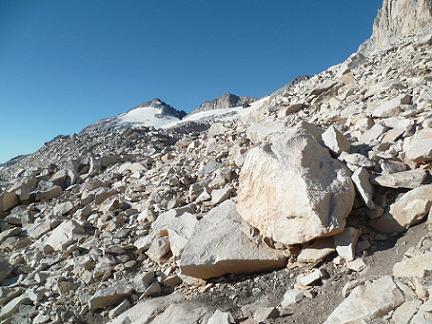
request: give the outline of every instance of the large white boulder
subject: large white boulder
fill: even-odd
[[[270,237],[277,242],[288,244],[294,244],[303,243],[319,237],[336,235],[345,228],[345,220],[351,211],[354,202],[355,192],[350,173],[343,163],[331,157],[329,150],[322,145],[319,132],[311,132],[312,125],[304,123],[284,133],[273,135],[268,142],[249,151],[241,171],[238,193],[238,210],[243,219],[254,227],[258,228],[263,236]]]
[[[249,240],[241,229],[241,220],[237,212],[235,204],[232,200],[228,200],[213,209],[196,225],[195,230],[188,242],[184,248],[180,262],[180,268],[183,275],[205,279],[221,276],[228,273],[247,273],[267,271],[284,267],[286,264],[286,258],[281,254],[264,245],[259,245]]]

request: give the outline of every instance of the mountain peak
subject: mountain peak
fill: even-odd
[[[257,100],[257,98],[248,96],[240,96],[227,92],[221,96],[209,101],[204,102],[196,108],[193,112],[194,113],[205,111],[230,108],[242,106],[247,105]]]

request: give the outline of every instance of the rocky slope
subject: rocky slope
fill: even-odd
[[[356,52],[344,62],[310,78],[302,80],[267,97],[206,129],[105,128],[95,127],[73,136],[61,136],[46,144],[38,151],[1,170],[0,218],[0,321],[20,323],[202,323],[428,323],[432,321],[431,292],[432,239],[429,225],[432,203],[432,35],[415,28],[392,35],[398,40],[390,45],[372,38],[376,50]],[[385,1],[404,8],[405,0]],[[377,24],[373,37],[388,27]],[[407,19],[416,20],[415,11],[407,10]],[[425,1],[409,2],[423,7]]]

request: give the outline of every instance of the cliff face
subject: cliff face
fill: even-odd
[[[375,20],[372,37],[364,46],[369,49],[377,49],[384,48],[392,44],[402,37],[413,35],[418,35],[432,32],[432,0],[384,0],[383,6]]]

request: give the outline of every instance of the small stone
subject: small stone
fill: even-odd
[[[356,272],[360,272],[366,268],[366,265],[363,259],[359,258],[353,261],[347,262],[346,268],[347,266],[347,268]]]
[[[258,322],[260,323],[265,321],[271,319],[275,318],[279,316],[279,311],[277,308],[273,307],[261,307],[257,309],[254,315],[254,319]]]
[[[299,284],[305,287],[313,285],[315,283],[321,279],[325,277],[325,275],[321,269],[316,269],[311,272],[312,273],[307,274],[303,274],[298,276],[296,280],[298,284]]]
[[[336,250],[339,255],[347,261],[351,261],[354,260],[357,241],[360,233],[357,229],[349,227],[349,228],[344,229],[344,231],[338,235],[334,236],[334,242],[336,246]]]
[[[283,297],[281,304],[282,307],[285,308],[287,307],[295,304],[298,303],[303,300],[304,296],[303,291],[302,291],[298,289],[291,289],[287,291],[286,291]]]

